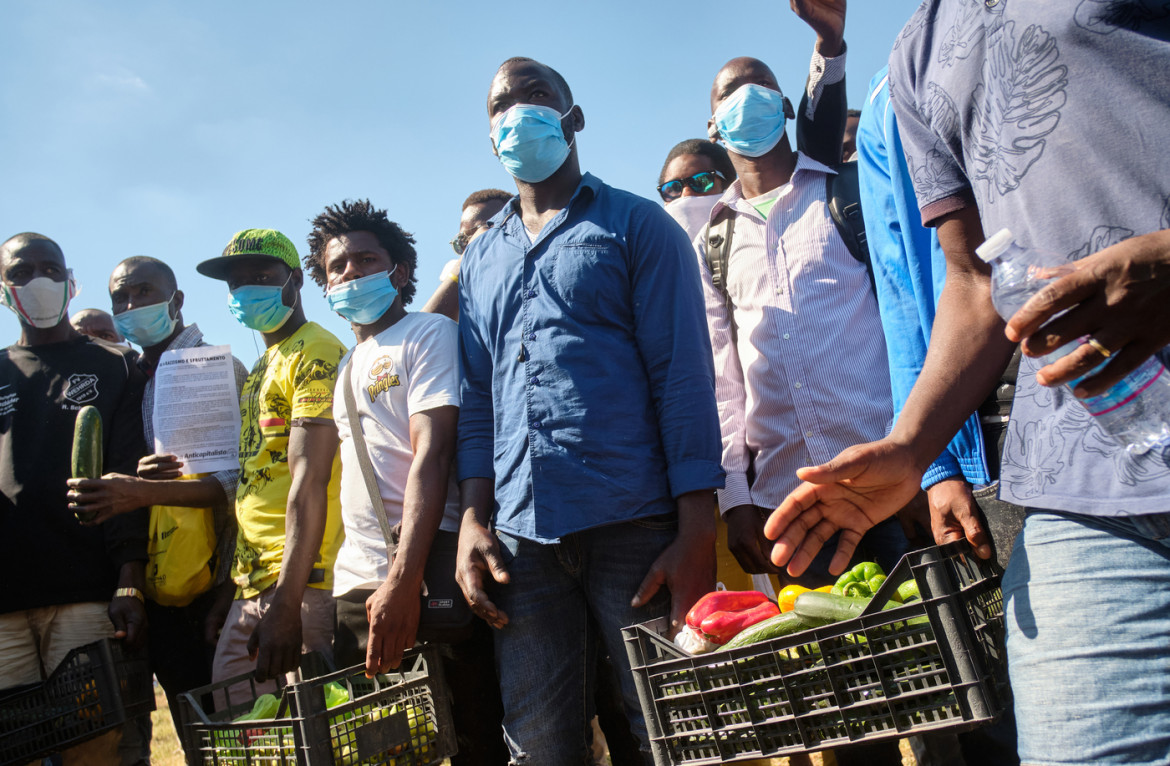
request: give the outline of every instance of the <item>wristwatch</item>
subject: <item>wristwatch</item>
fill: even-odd
[[[115,589],[114,598],[125,597],[137,598],[140,602],[145,603],[144,593],[135,587],[123,587]]]

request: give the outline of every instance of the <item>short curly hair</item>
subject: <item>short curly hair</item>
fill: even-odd
[[[405,265],[410,271],[410,278],[399,291],[405,305],[410,303],[416,291],[417,277],[417,254],[414,247],[415,239],[395,222],[389,220],[385,210],[375,208],[368,200],[345,200],[339,204],[327,206],[325,210],[310,222],[313,228],[308,237],[309,252],[303,259],[305,269],[318,285],[325,287],[327,283],[324,260],[326,247],[332,239],[351,232],[360,231],[370,232],[388,253],[395,264]]]

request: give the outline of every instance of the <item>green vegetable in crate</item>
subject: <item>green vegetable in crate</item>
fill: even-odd
[[[821,620],[823,624],[832,623],[852,619],[861,615],[872,599],[868,597],[862,598],[812,591],[798,595],[796,600],[793,613],[807,620]],[[897,607],[901,605],[890,601],[885,608]]]
[[[872,597],[884,582],[885,576],[880,566],[874,562],[861,562],[841,575],[833,586],[831,593],[838,595],[860,597]]]
[[[99,479],[103,473],[103,431],[101,414],[94,406],[85,405],[76,414],[72,453],[72,478]],[[97,516],[97,511],[80,511],[75,514],[79,521],[90,522]]]
[[[346,703],[350,701],[350,696],[347,687],[336,681],[325,684],[324,689],[326,708],[330,709]]]
[[[721,650],[727,650],[758,643],[768,640],[785,636],[825,624],[825,620],[813,620],[804,618],[793,611],[780,614],[755,624],[741,631],[723,646]]]
[[[238,717],[233,721],[237,723],[247,721],[266,720],[271,720],[276,718],[279,708],[280,700],[272,694],[263,694],[255,700],[253,708],[250,712]]]
[[[917,581],[912,578],[899,585],[896,592],[896,599],[904,603],[921,598]]]

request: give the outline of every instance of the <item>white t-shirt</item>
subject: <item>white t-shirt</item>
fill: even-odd
[[[444,406],[459,406],[459,381],[457,324],[440,314],[409,313],[393,326],[357,345],[343,360],[337,386],[343,385],[346,365],[352,365],[350,385],[354,388],[358,415],[391,527],[402,520],[405,485],[412,460],[409,425],[411,415]],[[334,416],[340,437],[341,473],[341,512],[345,537],[335,563],[334,593],[337,597],[356,589],[376,588],[387,578],[388,566],[386,544],[362,476],[341,390],[334,396]],[[458,532],[459,526],[458,494],[452,470],[441,529]]]

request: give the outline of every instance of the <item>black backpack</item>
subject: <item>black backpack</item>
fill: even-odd
[[[876,292],[873,269],[870,259],[861,207],[857,161],[851,161],[835,165],[836,174],[827,174],[826,179],[826,197],[830,214],[838,232],[852,256],[866,267],[872,289]],[[735,219],[734,211],[724,208],[714,222],[707,224],[705,258],[715,287],[723,296],[728,309],[729,318],[733,317],[733,306],[726,284],[726,273]],[[736,328],[733,319],[730,324],[734,339]]]

